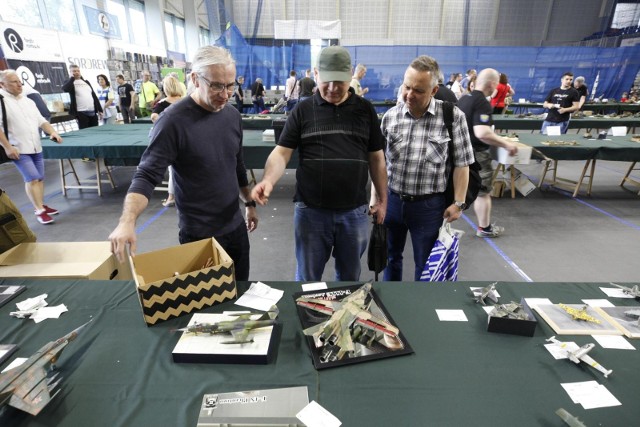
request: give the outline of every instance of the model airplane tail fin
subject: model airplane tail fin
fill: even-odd
[[[607,378],[608,378],[608,376],[614,371],[610,370],[606,370],[604,373],[604,377]]]
[[[279,310],[276,305],[273,305],[269,310],[268,312],[267,312],[257,320],[274,320],[278,317],[279,313]]]

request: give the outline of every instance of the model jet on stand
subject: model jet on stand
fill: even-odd
[[[609,283],[621,289],[622,289],[623,293],[635,297],[636,299],[640,299],[640,289],[638,285],[636,285],[631,288],[611,282]]]
[[[272,326],[276,324],[276,319],[279,312],[275,304],[269,311],[257,319],[251,319],[257,315],[253,313],[229,314],[232,316],[237,316],[237,320],[227,320],[214,323],[199,323],[183,328],[176,330],[196,334],[207,334],[211,335],[218,334],[228,334],[233,336],[233,340],[220,342],[223,344],[240,344],[253,342],[253,339],[248,337],[251,330],[268,326]]]
[[[547,342],[551,342],[560,347],[571,361],[577,364],[583,362],[603,373],[604,377],[607,378],[612,372],[612,370],[607,370],[587,354],[596,346],[593,343],[587,344],[581,347],[574,343],[570,342],[564,342],[557,340],[554,336],[546,340]]]
[[[57,373],[50,375],[48,374],[55,369],[54,365],[61,353],[70,342],[76,339],[79,334],[91,321],[90,321],[57,340],[45,345],[22,364],[0,375],[0,406],[9,405],[36,416],[60,390],[56,390],[51,396],[54,389],[61,381]]]
[[[313,336],[315,342],[319,341],[325,348],[319,359],[324,363],[342,359],[345,354],[353,354],[355,350],[354,343],[372,333],[368,340],[370,345],[375,341],[381,342],[385,340],[377,340],[376,337],[382,334],[394,338],[398,337],[399,329],[389,323],[385,320],[376,316],[370,312],[371,301],[366,302],[372,287],[371,283],[367,283],[340,301],[331,301],[318,298],[298,297],[295,304],[332,317],[327,320],[302,331],[306,336]]]

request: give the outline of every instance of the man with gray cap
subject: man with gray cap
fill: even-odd
[[[251,198],[261,205],[266,204],[275,185],[282,175],[294,151],[299,148],[300,163],[296,173],[296,185],[294,218],[295,252],[297,261],[296,280],[313,281],[321,280],[325,266],[331,255],[335,258],[336,281],[358,281],[361,273],[360,259],[366,249],[368,238],[368,215],[375,215],[377,223],[382,223],[385,217],[387,200],[387,177],[383,152],[384,144],[375,110],[370,102],[356,95],[350,85],[352,68],[350,55],[344,47],[331,46],[322,50],[318,59],[318,67],[314,70],[318,88],[313,96],[302,101],[289,115],[277,145],[267,160],[263,180],[254,187]],[[379,197],[369,206],[367,188],[369,174]]]

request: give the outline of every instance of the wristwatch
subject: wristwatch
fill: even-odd
[[[467,208],[467,204],[464,202],[456,201],[455,200],[454,205],[459,208],[460,211],[462,211],[466,209]]]
[[[253,207],[255,208],[257,206],[255,200],[251,200],[253,201],[245,202],[245,207]]]

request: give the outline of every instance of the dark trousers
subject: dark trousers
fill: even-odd
[[[250,247],[247,228],[244,222],[234,230],[226,234],[218,236],[213,236],[216,240],[233,260],[235,268],[236,281],[248,281],[249,277],[250,263]],[[188,234],[180,229],[179,234],[179,243],[183,244],[191,242],[210,238],[212,236],[196,236]]]
[[[82,129],[90,127],[98,126],[98,116],[99,115],[95,114],[92,116],[86,115],[81,112],[77,112],[76,118],[78,123],[78,129]]]
[[[129,107],[121,107],[121,111],[123,119],[123,123],[128,124],[130,124],[132,119],[133,119],[131,112],[129,109]]]

